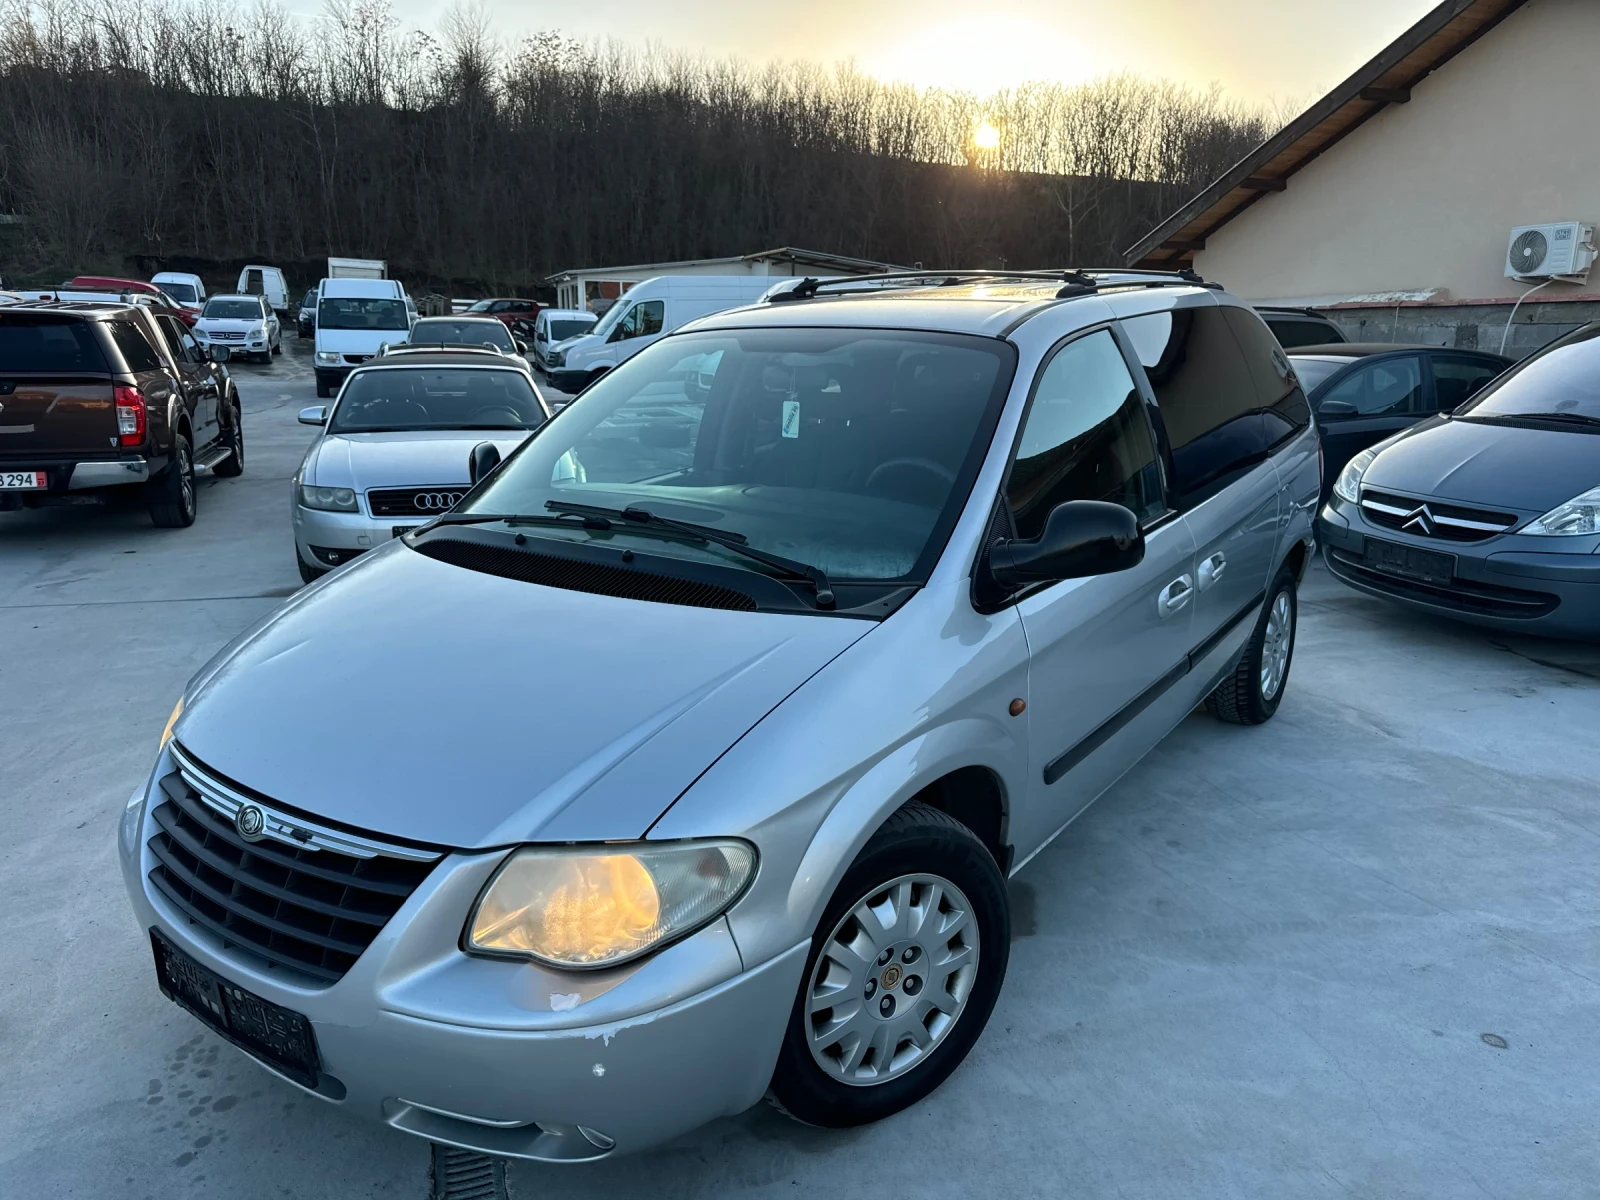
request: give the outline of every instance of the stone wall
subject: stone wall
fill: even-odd
[[[1513,304],[1438,305],[1410,303],[1387,307],[1337,306],[1321,310],[1343,329],[1350,341],[1439,345],[1499,352],[1505,336],[1505,354],[1520,360],[1559,336],[1591,322],[1600,321],[1600,297],[1592,301],[1568,301],[1540,304],[1533,298],[1517,309],[1514,323],[1506,336]]]

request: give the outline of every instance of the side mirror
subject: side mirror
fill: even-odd
[[[228,362],[231,357],[231,347],[214,345],[209,345],[206,350],[207,357],[213,362],[222,363]]]
[[[497,468],[501,461],[501,455],[497,447],[491,442],[483,442],[474,446],[469,456],[469,480],[474,486]]]
[[[528,346],[522,339],[514,339],[514,344],[516,351],[520,355],[525,355],[528,351]]]
[[[1134,512],[1121,505],[1107,502],[1079,500],[1058,504],[1048,515],[1043,531],[1032,540],[999,540],[989,550],[989,569],[996,582],[1008,589],[1031,583],[1050,582],[1099,575],[1128,569],[1140,564],[1144,555],[1144,539]]]
[[[325,426],[328,418],[328,407],[323,405],[305,407],[299,411],[297,420],[302,424],[316,426]]]
[[[1338,400],[1326,400],[1319,405],[1316,411],[1319,418],[1326,420],[1335,420],[1358,416],[1358,410],[1354,404],[1346,401]]]

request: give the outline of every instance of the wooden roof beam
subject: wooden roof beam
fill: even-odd
[[[1361,89],[1359,95],[1361,100],[1382,104],[1400,104],[1409,103],[1411,96],[1410,88],[1397,88],[1370,86]]]
[[[1239,186],[1247,190],[1259,192],[1284,192],[1287,188],[1287,180],[1283,178],[1274,178],[1259,176],[1250,176],[1242,181]]]

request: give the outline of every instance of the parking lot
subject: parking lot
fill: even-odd
[[[1012,881],[1016,938],[1006,988],[974,1056],[927,1102],[880,1125],[837,1133],[801,1127],[764,1105],[649,1154],[576,1169],[512,1164],[517,1197],[690,1196],[1575,1196],[1592,1194],[1600,1160],[1592,1130],[1600,1080],[1587,1066],[1600,1039],[1597,749],[1600,649],[1501,637],[1416,616],[1344,589],[1317,566],[1302,587],[1303,618],[1287,696],[1275,721],[1257,729],[1226,726],[1197,713]],[[6,718],[0,737],[0,975],[0,1194],[14,1196],[424,1197],[430,1193],[427,1143],[347,1115],[266,1074],[158,993],[145,934],[132,922],[115,856],[116,818],[148,770],[163,722],[187,678],[230,638],[297,590],[286,482],[313,434],[294,415],[315,400],[307,347],[288,338],[281,360],[233,369],[244,404],[246,471],[240,479],[201,479],[198,522],[187,530],[153,530],[141,505],[0,513],[0,678]],[[307,694],[303,701],[339,721],[337,695]]]

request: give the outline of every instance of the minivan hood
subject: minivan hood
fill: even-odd
[[[684,789],[772,708],[873,627],[873,622],[805,615],[734,612],[660,604],[549,588],[448,566],[394,541],[295,597],[239,644],[195,689],[174,731],[178,741],[207,767],[276,803],[361,830],[441,846],[479,849],[530,840],[581,841],[639,838]]]
[[[1500,507],[1541,514],[1600,484],[1600,436],[1587,433],[1506,426],[1468,420],[1435,417],[1414,427],[1382,449],[1363,477],[1362,485],[1489,508]]]
[[[531,431],[505,430],[450,430],[336,434],[326,435],[319,443],[303,474],[304,482],[318,486],[356,488],[420,486],[435,484],[467,485],[469,481],[469,457],[473,446],[486,441],[493,443],[504,458],[517,448]]]

